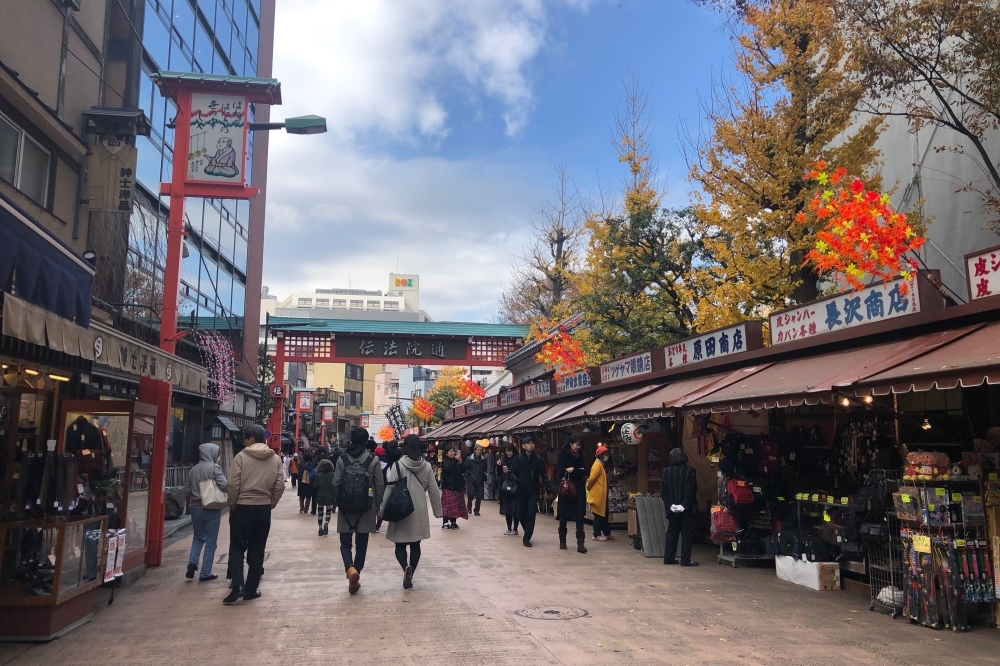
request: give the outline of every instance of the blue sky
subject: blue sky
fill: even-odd
[[[285,105],[272,111],[276,117],[313,112],[328,117],[329,133],[320,137],[273,136],[269,178],[264,283],[280,298],[295,290],[348,285],[385,290],[388,272],[398,269],[421,275],[421,305],[436,320],[486,321],[492,318],[512,261],[529,240],[527,219],[551,191],[556,164],[563,163],[584,195],[594,193],[599,183],[616,186],[622,174],[609,141],[615,105],[622,97],[622,82],[634,68],[642,84],[649,87],[659,171],[669,191],[667,204],[684,205],[687,185],[677,129],[685,122],[695,129],[700,120],[699,98],[709,94],[712,78],[731,67],[730,45],[718,14],[680,0],[371,0],[361,3],[321,0],[284,0],[278,3],[275,74],[282,82]]]

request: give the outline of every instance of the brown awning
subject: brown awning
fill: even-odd
[[[474,433],[479,425],[491,420],[496,416],[491,414],[490,416],[468,419],[467,419],[459,423],[462,423],[452,431],[448,433],[447,437],[451,439],[462,438],[471,433]]]
[[[603,413],[601,417],[608,420],[629,420],[633,418],[653,418],[672,414],[674,409],[742,378],[746,373],[741,370],[735,372],[721,373],[674,382],[642,396],[621,404]]]
[[[650,393],[662,387],[662,384],[654,384],[636,388],[616,391],[602,395],[591,401],[556,418],[551,419],[552,423],[557,421],[561,425],[565,425],[592,420],[617,407],[625,403]]]
[[[591,395],[584,397],[550,404],[545,410],[532,417],[524,420],[509,430],[514,433],[533,432],[539,430],[568,412],[573,411],[581,406],[594,400],[596,396]]]
[[[961,329],[966,335],[950,338],[947,343],[885,371],[867,378],[861,382],[857,391],[859,395],[871,393],[882,395],[892,392],[924,391],[932,388],[951,389],[960,385],[964,387],[978,386],[984,383],[1000,384],[1000,323],[992,323],[984,326]]]
[[[425,434],[422,438],[426,440],[432,440],[446,437],[449,432],[454,430],[459,424],[459,422],[448,422],[433,430]]]
[[[485,434],[503,433],[542,413],[552,406],[550,403],[543,405],[538,405],[503,415],[503,418],[499,419],[488,425],[484,430]]]
[[[473,430],[468,430],[466,434],[471,435],[486,435],[493,431],[495,425],[500,423],[520,414],[526,410],[517,410],[514,412],[509,412],[502,414],[493,414],[478,422]]]
[[[835,390],[844,389],[948,343],[969,333],[975,326],[941,333],[930,334],[911,339],[775,363],[764,367],[740,380],[713,391],[687,405],[693,411],[733,411],[814,404],[831,399]]]

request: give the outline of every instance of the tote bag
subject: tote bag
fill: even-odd
[[[220,509],[225,508],[228,504],[228,495],[219,488],[214,479],[207,479],[199,482],[199,490],[202,507],[206,509]]]

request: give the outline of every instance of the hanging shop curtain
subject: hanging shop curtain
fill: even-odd
[[[6,293],[3,296],[2,321],[2,334],[12,337],[59,352],[93,361],[95,357],[93,333],[45,309]]]
[[[40,307],[84,328],[89,327],[94,270],[71,249],[52,236],[35,220],[8,198],[0,194],[0,290],[15,294],[24,301]]]

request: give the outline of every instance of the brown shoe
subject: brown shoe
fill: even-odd
[[[354,594],[358,592],[360,588],[360,574],[353,566],[347,570],[347,577],[349,581],[349,593]]]

